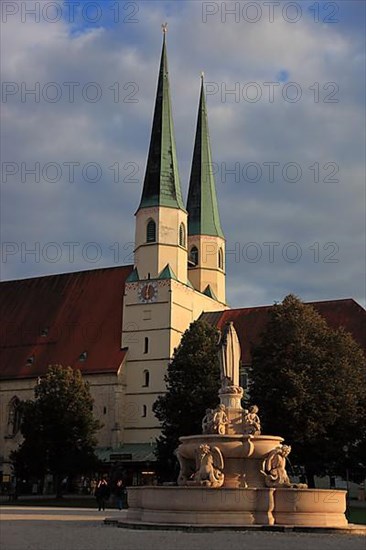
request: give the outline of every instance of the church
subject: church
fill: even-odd
[[[98,433],[98,455],[108,467],[117,463],[131,472],[133,484],[150,483],[154,475],[154,445],[161,428],[152,411],[154,401],[165,391],[164,376],[169,362],[184,332],[194,320],[201,318],[221,328],[229,321],[233,321],[241,343],[242,386],[251,362],[250,344],[257,342],[265,325],[270,306],[231,309],[226,302],[225,287],[225,238],[221,224],[212,165],[207,110],[202,76],[195,138],[187,202],[183,201],[178,169],[169,85],[165,31],[164,33],[150,143],[141,197],[135,216],[135,239],[134,264],[100,269],[2,282],[0,304],[2,316],[0,378],[1,382],[0,467],[3,482],[9,481],[11,474],[9,455],[21,442],[17,405],[20,400],[31,399],[36,381],[45,374],[49,365],[63,365],[79,369],[89,383],[94,402],[94,413],[104,425]],[[344,326],[365,349],[366,343],[362,328],[365,318],[365,310],[352,299],[312,303],[332,327]]]

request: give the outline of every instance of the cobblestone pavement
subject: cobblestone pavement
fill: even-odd
[[[144,531],[123,529],[102,524],[104,517],[121,517],[122,512],[111,510],[102,513],[92,509],[37,507],[13,507],[5,506],[0,508],[0,547],[5,550],[202,550],[221,547],[237,550],[249,547],[253,550],[281,550],[285,549],[296,550],[366,550],[366,537],[341,535],[293,533],[235,532],[223,532],[189,533],[177,531]]]

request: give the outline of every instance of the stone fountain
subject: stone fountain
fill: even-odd
[[[150,524],[237,526],[252,525],[283,525],[313,527],[344,527],[348,524],[345,516],[346,504],[346,490],[309,489],[305,484],[292,484],[286,471],[286,460],[292,448],[280,436],[262,435],[258,409],[254,404],[247,411],[240,406],[244,391],[239,385],[240,344],[232,322],[225,326],[218,345],[221,373],[220,404],[213,410],[208,408],[202,422],[202,435],[183,436],[175,453],[181,467],[176,486],[128,487],[128,508],[126,521]]]

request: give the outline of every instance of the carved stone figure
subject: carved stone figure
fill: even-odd
[[[280,445],[271,451],[264,462],[262,472],[265,476],[265,485],[268,487],[292,487],[286,469],[286,459],[291,451],[291,446],[285,445]]]
[[[214,418],[213,410],[208,408],[207,410],[206,408],[206,413],[202,421],[202,433],[205,434],[209,434],[213,433],[213,416]]]
[[[221,487],[224,481],[224,473],[223,475],[224,462],[222,454],[218,447],[211,447],[206,444],[201,444],[197,450],[196,467],[197,469],[192,481],[188,481],[186,485],[200,485],[210,487]]]
[[[225,434],[226,428],[227,424],[228,426],[229,422],[226,412],[226,408],[224,404],[219,404],[213,412],[212,427],[212,433],[216,433],[221,435]]]
[[[243,435],[260,435],[261,431],[261,427],[260,420],[258,414],[257,414],[259,410],[257,406],[253,405],[248,410],[244,410],[243,425]]]
[[[181,486],[187,485],[188,480],[192,478],[195,472],[193,461],[191,461],[182,456],[178,447],[175,451],[175,454],[178,460],[180,466],[180,470],[177,482],[178,485]]]
[[[226,324],[226,325],[222,333],[220,333],[218,344],[219,348],[218,354],[220,363],[221,381],[222,388],[230,388],[230,386],[239,387],[239,367],[241,351],[239,340],[232,321]]]

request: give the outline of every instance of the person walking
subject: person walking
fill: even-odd
[[[110,490],[107,478],[103,477],[98,483],[95,492],[95,494],[98,506],[98,511],[105,510],[106,501],[109,499],[110,494]]]
[[[117,484],[116,482],[115,492],[114,490],[116,501],[116,505],[119,510],[123,510],[123,505],[125,489],[123,483],[122,479],[118,479]]]

